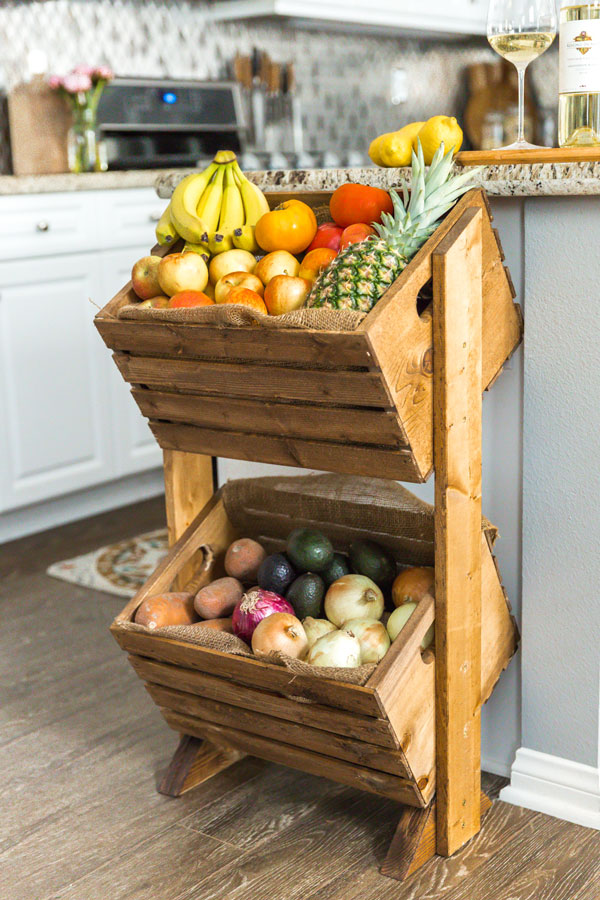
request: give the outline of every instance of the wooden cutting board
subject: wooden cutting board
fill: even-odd
[[[517,165],[522,164],[526,165],[539,164],[590,162],[600,162],[600,147],[592,147],[588,148],[542,148],[531,150],[503,150],[469,151],[461,152],[456,156],[456,161],[464,166]]]
[[[51,174],[68,172],[67,137],[71,122],[71,114],[65,99],[50,88],[42,78],[36,78],[31,83],[17,85],[8,95],[8,108],[13,174],[21,175]]]

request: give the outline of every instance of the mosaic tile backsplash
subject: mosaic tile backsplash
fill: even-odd
[[[161,76],[204,79],[222,76],[236,52],[248,53],[255,46],[265,50],[274,60],[294,62],[302,111],[306,150],[364,151],[370,137],[417,118],[422,119],[441,112],[459,115],[466,99],[464,69],[472,62],[496,58],[484,40],[475,39],[460,43],[331,31],[324,27],[304,29],[277,22],[212,23],[207,19],[208,3],[195,0],[33,0],[0,0],[0,87],[6,90],[30,75],[28,68],[31,50],[45,53],[50,71],[65,72],[80,62],[109,64],[118,75]],[[535,83],[542,106],[556,104],[557,86],[555,54],[548,53],[534,67]],[[408,101],[395,107],[391,101],[391,78],[395,66],[406,70]],[[8,171],[6,121],[0,109],[0,171]]]

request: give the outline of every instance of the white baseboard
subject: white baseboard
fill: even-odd
[[[500,800],[540,812],[580,825],[600,830],[600,773],[597,768],[521,747],[517,752],[511,771],[511,783],[500,792]]]
[[[147,471],[81,491],[12,511],[0,515],[0,544],[9,541],[71,522],[157,496],[164,491],[164,480],[162,468]]]

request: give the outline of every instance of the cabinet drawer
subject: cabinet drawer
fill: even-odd
[[[146,247],[148,252],[156,244],[155,231],[156,225],[168,202],[158,198],[153,187],[102,192],[101,200],[103,205],[102,245],[105,249],[127,247]]]
[[[92,249],[97,245],[98,237],[97,217],[94,213],[94,201],[91,193],[72,193],[8,196],[0,197],[0,258],[4,260],[45,256]]]

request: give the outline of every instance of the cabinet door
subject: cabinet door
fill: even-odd
[[[94,309],[87,299],[96,295],[100,276],[97,255],[82,253],[55,258],[19,260],[0,264],[0,480],[0,497],[4,509],[19,507],[90,486],[115,476],[107,417],[108,393],[99,344],[93,323]]]
[[[162,465],[162,453],[147,423],[147,419],[143,417],[131,395],[129,385],[124,381],[112,359],[110,351],[103,345],[106,376],[109,387],[111,400],[111,424],[115,454],[119,475],[125,475],[149,469]],[[103,277],[102,282],[104,295],[101,302],[103,306],[126,283],[130,280],[132,265],[139,258],[148,254],[147,247],[138,246],[125,250],[106,251],[100,254]]]

